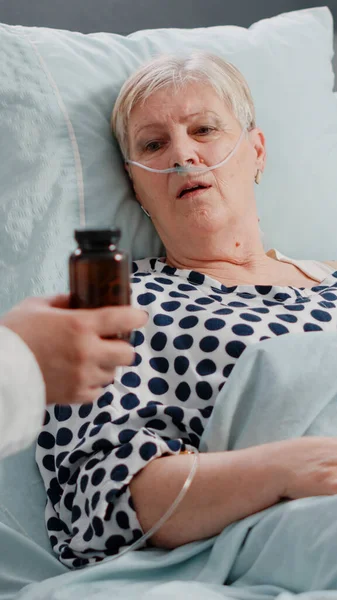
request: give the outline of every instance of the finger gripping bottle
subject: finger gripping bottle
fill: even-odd
[[[75,238],[79,247],[72,253],[69,259],[70,301],[70,308],[98,308],[106,306],[113,306],[130,305],[131,299],[130,281],[129,258],[127,253],[118,249],[117,245],[120,239],[121,232],[118,228],[110,229],[75,229]],[[118,335],[119,338],[129,339],[129,336]]]

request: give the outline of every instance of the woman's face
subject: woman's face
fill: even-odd
[[[265,156],[263,133],[254,128],[244,136],[234,156],[225,165],[204,174],[154,173],[133,165],[127,166],[138,200],[149,213],[166,248],[178,236],[185,235],[188,239],[190,233],[202,229],[209,233],[217,229],[236,224],[240,220],[249,218],[256,219],[254,196],[254,179],[258,168],[263,171]],[[211,166],[220,162],[232,151],[240,136],[242,128],[229,109],[211,86],[195,82],[177,91],[169,87],[154,93],[146,101],[135,106],[131,113],[129,123],[129,159],[156,169],[165,169],[188,164],[198,167]]]

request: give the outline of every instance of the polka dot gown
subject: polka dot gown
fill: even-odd
[[[163,455],[174,455],[189,447],[198,447],[206,423],[210,416],[216,398],[246,347],[259,341],[290,333],[337,330],[337,270],[311,289],[290,287],[241,285],[228,287],[198,272],[171,268],[160,259],[152,258],[133,263],[133,304],[147,310],[150,316],[146,327],[135,332],[135,359],[132,367],[118,368],[114,383],[106,387],[102,396],[92,404],[79,406],[54,406],[47,409],[45,423],[37,443],[37,460],[47,492],[46,523],[52,547],[63,563],[72,569],[103,560],[106,556],[113,555],[140,538],[143,532],[136,513],[129,485],[133,477],[149,462]]]

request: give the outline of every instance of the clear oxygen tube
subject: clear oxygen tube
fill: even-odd
[[[160,519],[153,526],[150,530],[132,544],[117,554],[113,556],[105,558],[101,562],[88,564],[78,568],[84,568],[93,567],[103,563],[109,562],[117,559],[129,552],[137,549],[146,541],[154,535],[171,516],[174,512],[185,496],[196,474],[199,463],[199,450],[193,448],[185,453],[195,455],[188,475],[179,493],[171,505]]]
[[[180,166],[164,169],[157,169],[149,167],[138,162],[127,159],[124,161],[127,163],[141,168],[149,172],[163,174],[176,173],[180,175],[193,174],[203,174],[216,169],[224,165],[234,156],[238,149],[245,134],[246,130],[244,127],[235,145],[228,155],[220,162],[216,164],[211,166],[207,166],[197,167],[189,165]]]

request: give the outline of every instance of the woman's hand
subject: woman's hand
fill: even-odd
[[[266,445],[272,449],[272,460],[275,461],[276,472],[280,474],[280,497],[292,499],[314,496],[337,494],[337,438],[325,437],[302,437],[304,438],[293,439]]]

